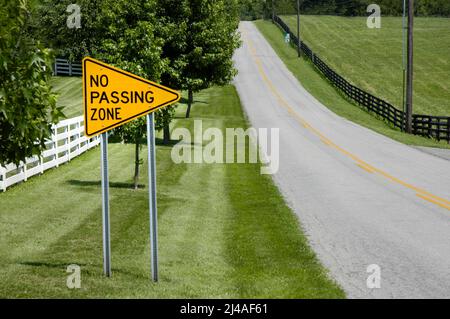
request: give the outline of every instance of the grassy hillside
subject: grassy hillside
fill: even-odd
[[[160,282],[155,285],[150,279],[148,213],[146,163],[142,168],[141,189],[131,190],[133,167],[133,145],[110,144],[112,271],[112,279],[102,276],[102,244],[100,170],[99,148],[94,149],[64,165],[0,194],[0,298],[11,297],[74,297],[217,298],[329,298],[344,297],[343,292],[330,280],[316,259],[299,227],[298,220],[286,205],[270,177],[259,174],[260,164],[174,164],[170,158],[171,146],[157,146],[159,226]],[[193,133],[193,119],[203,119],[203,130],[213,126],[223,130],[227,127],[245,127],[246,123],[234,86],[205,90],[196,95],[191,119],[184,119],[185,104],[179,108],[174,127],[186,127]],[[71,264],[81,265],[81,289],[71,290],[66,287],[66,267]],[[144,146],[141,154],[147,154]]]
[[[382,17],[382,29],[369,29],[366,25],[366,17],[301,16],[301,37],[318,55],[332,67],[351,82],[371,93],[390,102],[401,109],[402,105],[402,18]],[[415,50],[414,113],[450,116],[450,83],[449,79],[450,69],[450,18],[422,18],[415,18]],[[292,30],[296,30],[296,16],[283,16],[284,21],[290,26]]]
[[[82,86],[81,77],[54,77],[50,80],[54,91],[58,94],[57,106],[65,106],[63,111],[67,118],[83,115],[82,102]]]
[[[395,129],[383,121],[378,119],[363,109],[352,103],[336,90],[321,74],[313,65],[310,61],[305,58],[299,59],[296,50],[293,46],[289,45],[284,42],[282,30],[272,23],[268,21],[258,20],[255,24],[288,68],[304,87],[324,105],[337,114],[352,121],[398,141],[406,144],[431,147],[450,148],[450,145],[445,141],[438,142],[434,140],[423,137],[407,134]]]

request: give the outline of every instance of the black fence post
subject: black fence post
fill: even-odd
[[[447,140],[450,145],[450,117],[448,117],[447,120]]]

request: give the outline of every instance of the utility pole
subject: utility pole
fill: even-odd
[[[274,0],[272,0],[272,22],[274,22],[275,13],[274,12],[275,8],[274,10]]]
[[[407,24],[406,20],[407,0],[403,0],[403,5],[402,26],[402,74],[403,78],[402,87],[402,109],[406,114],[406,101],[405,97],[406,91],[406,75],[407,63],[406,59],[407,49]],[[406,126],[404,122],[402,128],[404,131],[406,128]]]
[[[298,43],[297,45],[298,57],[301,57],[301,48],[300,31],[300,7],[299,0],[297,0],[297,35]]]
[[[406,129],[407,133],[412,133],[412,124],[413,102],[413,29],[414,21],[413,23],[414,17],[414,0],[408,0],[408,43],[407,48],[408,54],[407,52],[408,57],[407,74],[407,83],[406,106]]]

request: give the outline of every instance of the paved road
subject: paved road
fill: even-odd
[[[450,161],[450,150],[448,149],[444,149],[427,147],[423,147],[417,146],[416,148],[431,155],[439,157],[447,160]]]
[[[423,152],[394,141],[335,115],[308,93],[287,69],[252,23],[243,22],[240,27],[244,44],[235,55],[235,62],[239,72],[235,82],[245,109],[253,126],[259,128],[280,128],[280,169],[274,177],[276,182],[300,220],[313,248],[322,262],[351,298],[413,298],[450,297],[450,161]],[[381,289],[368,289],[366,282],[368,276],[367,267],[376,263],[381,269]]]

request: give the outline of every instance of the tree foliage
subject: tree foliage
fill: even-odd
[[[374,2],[373,0],[300,0],[300,9],[302,14],[321,14],[351,16],[363,16],[367,15],[366,9],[369,4],[376,3],[381,7],[382,14],[392,16],[397,16],[402,14],[403,8],[403,0],[379,0]],[[419,16],[445,16],[450,17],[450,0],[415,0],[415,14]],[[241,18],[246,19],[250,18],[254,19],[263,16],[270,18],[272,0],[240,0],[241,10]],[[296,14],[296,0],[274,0],[275,12],[278,14]]]
[[[161,59],[163,40],[155,34],[158,24],[155,17],[155,1],[151,0],[142,1],[140,0],[106,0],[103,4],[103,22],[106,27],[102,35],[101,46],[98,50],[98,58],[106,62],[139,76],[158,82],[166,64],[164,59]],[[131,143],[135,144],[135,161],[134,184],[136,190],[138,187],[138,183],[142,161],[140,157],[140,149],[142,144],[145,143],[146,131],[146,121],[145,117],[141,117],[117,128],[114,132],[118,136],[126,143]]]
[[[42,38],[46,39],[46,43],[54,48],[61,54],[75,61],[79,61],[85,56],[90,56],[147,79],[158,82],[163,71],[166,67],[166,60],[161,58],[164,39],[157,35],[155,30],[159,30],[159,23],[155,16],[156,8],[156,0],[83,0],[76,3],[81,6],[81,28],[68,28],[66,23],[67,17],[66,8],[73,1],[69,0],[44,0],[40,9],[41,14],[47,17],[41,21],[40,29]],[[114,130],[114,134],[127,143],[135,143],[135,170],[134,179],[136,188],[139,179],[140,153],[140,147],[144,143],[146,134],[146,123],[145,118],[139,118]],[[164,118],[164,123],[169,122]]]
[[[271,14],[271,3],[267,1],[253,0],[240,0],[239,3],[240,16],[242,20],[254,20],[264,18],[269,18]]]
[[[186,116],[188,117],[193,100],[193,93],[214,85],[223,85],[230,82],[236,73],[233,66],[232,57],[235,50],[240,44],[239,37],[237,30],[239,19],[237,1],[231,0],[158,0],[158,16],[162,24],[166,26],[163,35],[167,40],[163,48],[163,56],[169,60],[169,65],[162,78],[164,84],[183,90],[188,90],[188,108]]]
[[[72,0],[41,0],[36,13],[36,36],[43,40],[46,46],[55,49],[57,56],[65,57],[72,61],[78,62],[85,56],[95,56],[102,46],[102,41],[104,32],[107,27],[104,23],[109,11],[103,10],[109,1],[105,0],[78,0],[75,2]],[[75,3],[81,8],[81,28],[69,28],[67,25],[67,19],[69,15],[67,11],[68,5]],[[111,8],[113,10],[121,5],[119,3]]]
[[[39,154],[45,149],[45,142],[51,135],[51,123],[57,123],[63,116],[60,108],[56,108],[56,97],[51,91],[49,81],[53,59],[51,52],[31,37],[28,32],[30,24],[30,12],[26,0],[3,0],[0,10],[0,64],[0,165],[4,165],[10,162],[18,163],[28,157]]]
[[[57,52],[73,61],[79,61],[85,56],[91,56],[143,77],[171,87],[189,92],[189,111],[193,100],[193,93],[214,85],[222,85],[230,82],[236,73],[233,67],[232,56],[240,41],[237,31],[239,20],[239,9],[237,0],[81,0],[76,2],[81,8],[81,28],[68,28],[66,11],[72,0],[41,0],[35,31],[37,35],[43,39],[47,46],[54,48]],[[116,129],[113,133],[126,142],[136,144],[136,154],[135,185],[139,174],[139,151],[146,134],[145,119],[141,118]],[[156,113],[156,128],[164,130],[164,143],[170,142],[170,132],[169,125],[174,115],[174,107],[166,107]]]

